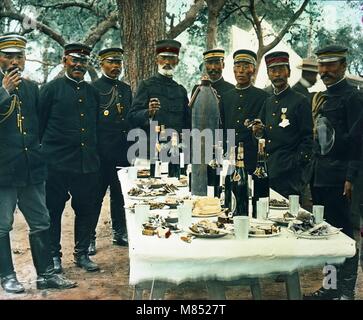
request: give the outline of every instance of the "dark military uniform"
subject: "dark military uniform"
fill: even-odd
[[[226,93],[221,100],[221,115],[224,132],[228,129],[235,129],[235,142],[237,146],[239,142],[244,142],[245,158],[245,162],[246,168],[249,174],[253,173],[255,169],[257,161],[257,140],[251,135],[251,131],[244,126],[245,119],[250,119],[250,120],[258,118],[260,111],[265,100],[268,96],[267,92],[253,86],[251,86],[245,89],[241,89],[235,88]]]
[[[149,134],[149,114],[148,107],[150,98],[158,98],[160,102],[160,108],[155,114],[153,120],[158,121],[159,125],[165,125],[166,128],[171,128],[181,133],[183,129],[191,127],[190,118],[190,111],[188,105],[188,99],[186,89],[171,78],[158,73],[146,80],[141,81],[134,97],[130,111],[128,114],[128,118],[132,126],[144,129]]]
[[[332,224],[338,227],[342,227],[346,234],[353,236],[353,232],[349,214],[349,205],[346,198],[342,195],[345,181],[353,181],[355,168],[354,162],[349,162],[349,155],[352,156],[358,148],[359,142],[354,145],[349,137],[349,131],[357,120],[362,111],[363,99],[363,95],[345,80],[328,87],[324,94],[325,98],[325,102],[319,110],[318,115],[327,117],[335,131],[335,144],[331,151],[325,156],[320,155],[319,146],[316,145],[315,151],[314,180],[314,184],[313,197],[314,203],[325,203],[327,219]]]
[[[302,186],[302,169],[310,159],[312,151],[312,117],[310,105],[305,97],[290,88],[287,88],[279,94],[268,97],[265,102],[260,113],[260,118],[265,125],[266,151],[268,170],[270,181],[270,186],[279,193],[286,197],[291,194],[300,194]],[[288,120],[288,124],[284,127],[283,119]]]
[[[232,90],[236,87],[234,85],[224,80],[223,77],[222,78],[215,82],[211,82],[211,86],[217,91],[217,94],[223,98],[224,95],[231,90]],[[198,85],[195,85],[192,90],[192,96],[198,86]]]
[[[128,166],[127,156],[127,152],[129,144],[127,141],[128,125],[126,117],[132,102],[132,95],[130,86],[123,82],[116,79],[109,78],[103,75],[100,79],[96,80],[93,84],[98,90],[100,94],[101,100],[99,111],[98,134],[98,143],[101,162],[100,173],[100,181],[96,203],[96,209],[95,219],[91,235],[91,239],[95,239],[96,233],[95,231],[102,205],[103,199],[107,190],[110,185],[110,206],[112,225],[115,238],[126,233],[126,226],[124,204],[124,200],[120,184],[118,179],[116,166]]]
[[[42,144],[44,153],[48,166],[48,178],[46,184],[46,198],[51,220],[52,251],[54,257],[61,256],[61,247],[60,243],[61,231],[61,219],[66,201],[70,198],[69,192],[72,196],[72,206],[75,212],[75,255],[76,259],[81,256],[87,254],[90,240],[91,217],[94,212],[94,202],[98,180],[99,160],[97,149],[97,123],[100,101],[98,90],[84,81],[77,82],[65,75],[48,83],[40,90],[40,101]]]
[[[299,81],[293,86],[292,85],[292,89],[295,90],[295,91],[300,93],[307,97],[309,99],[311,99],[312,98],[310,93],[306,87]]]

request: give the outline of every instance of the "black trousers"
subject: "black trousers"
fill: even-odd
[[[104,197],[109,186],[110,188],[110,206],[112,226],[113,232],[115,237],[120,236],[126,234],[126,224],[124,204],[124,199],[121,188],[117,173],[116,164],[113,163],[101,158],[100,176],[99,178],[100,180],[97,189],[96,201],[95,206],[95,213],[93,216],[94,219],[92,223],[91,238],[93,241],[96,237],[96,229],[101,210]]]
[[[343,182],[341,187],[313,187],[312,191],[313,201],[314,205],[324,205],[324,219],[330,224],[334,226],[339,228],[343,228],[343,232],[350,237],[354,238],[353,233],[353,227],[350,215],[350,205],[348,201],[344,195],[343,197],[344,185]]]
[[[96,189],[98,181],[98,172],[94,173],[78,174],[53,170],[48,170],[48,178],[46,182],[46,203],[48,208],[51,221],[50,228],[52,255],[62,257],[60,239],[61,241],[61,221],[66,201],[67,202],[72,196],[71,205],[75,213],[74,236],[75,241],[74,254],[76,258],[82,255],[87,254],[90,241],[90,232],[93,219],[95,198],[96,194]]]

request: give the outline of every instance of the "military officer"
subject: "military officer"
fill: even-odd
[[[93,84],[100,92],[101,102],[99,111],[98,134],[98,144],[101,163],[100,168],[100,180],[96,202],[96,211],[94,225],[92,229],[89,253],[91,255],[96,253],[95,239],[96,233],[96,227],[102,204],[107,188],[110,187],[110,206],[114,244],[123,246],[127,245],[127,236],[124,205],[124,201],[120,184],[118,179],[116,166],[128,166],[127,156],[128,144],[127,139],[128,127],[126,116],[132,101],[132,95],[130,86],[124,82],[118,79],[122,71],[123,55],[123,49],[119,48],[107,48],[100,51],[98,55],[102,71],[102,75],[100,79],[96,80]]]
[[[292,85],[292,89],[306,96],[307,97],[310,102],[312,98],[312,93],[310,93],[307,89],[311,87],[316,83],[317,79],[318,71],[317,67],[317,63],[316,59],[312,58],[304,58],[301,64],[297,66],[297,68],[302,70],[302,74],[300,79],[293,87]]]
[[[350,203],[352,191],[352,183],[356,164],[353,160],[357,159],[360,155],[360,145],[362,137],[362,131],[358,132],[357,120],[362,118],[363,94],[347,82],[345,75],[347,64],[347,48],[337,45],[331,45],[320,49],[316,53],[318,61],[318,70],[321,78],[327,88],[322,94],[322,102],[315,108],[316,118],[314,125],[315,140],[314,153],[315,158],[314,165],[314,186],[312,191],[314,204],[324,205],[325,211],[324,216],[329,223],[337,227],[343,228],[343,232],[353,238],[353,228],[350,216]],[[354,299],[354,290],[357,276],[358,256],[358,251],[355,256],[346,260],[342,266],[338,268],[337,289],[320,289],[306,298],[319,299]]]
[[[252,83],[252,79],[255,74],[256,61],[257,57],[255,53],[249,50],[240,49],[234,52],[233,57],[234,61],[234,65],[233,69],[237,84],[233,89],[222,95],[221,104],[221,117],[224,130],[231,129],[235,129],[235,137],[236,145],[242,141],[244,142],[245,156],[245,162],[246,168],[249,174],[253,173],[255,169],[257,161],[257,145],[256,140],[252,137],[251,133],[244,124],[246,120],[252,120],[258,117],[263,104],[268,95],[266,92],[261,89],[254,87]]]
[[[259,115],[261,122],[253,126],[253,130],[256,136],[259,137],[264,135],[266,139],[266,151],[268,171],[270,180],[270,187],[287,198],[291,194],[300,195],[303,187],[302,178],[302,171],[304,166],[309,162],[312,151],[312,117],[310,105],[306,97],[290,88],[288,81],[290,74],[289,56],[287,52],[278,51],[266,55],[265,59],[268,75],[274,87],[274,94],[266,99]]]
[[[141,81],[138,87],[128,114],[128,119],[133,128],[141,128],[145,130],[149,136],[150,125],[149,127],[150,120],[156,121],[161,125],[165,125],[165,129],[170,128],[175,130],[180,134],[183,128],[191,128],[190,111],[188,105],[188,98],[186,89],[172,79],[179,61],[178,57],[181,45],[179,41],[166,39],[162,40],[156,42],[156,63],[158,67],[158,73],[146,80]]]
[[[12,260],[9,232],[12,230],[14,210],[18,206],[29,226],[29,238],[32,257],[37,274],[36,284],[38,289],[58,288],[63,289],[75,287],[76,283],[68,280],[54,272],[53,263],[50,249],[49,232],[49,215],[45,202],[45,189],[44,184],[46,176],[46,168],[41,153],[41,148],[39,140],[39,132],[38,105],[39,91],[36,84],[21,77],[21,73],[24,69],[25,63],[25,51],[27,40],[18,34],[9,34],[0,37],[0,278],[2,288],[9,293],[19,293],[25,291],[24,287],[17,279]]]
[[[234,89],[234,85],[224,80],[222,74],[223,70],[225,66],[224,60],[225,56],[225,50],[221,49],[212,49],[204,52],[203,57],[204,66],[207,74],[211,82],[212,87],[216,90],[219,96],[223,97],[224,94],[233,89]],[[192,96],[198,86],[198,85],[196,85],[192,90]]]
[[[48,169],[48,177],[46,183],[46,198],[51,220],[51,241],[54,264],[57,272],[62,272],[61,257],[61,219],[65,204],[72,196],[72,207],[75,213],[75,239],[74,256],[76,265],[88,271],[99,271],[98,265],[89,259],[88,250],[90,243],[90,234],[93,227],[94,201],[97,191],[99,164],[99,158],[97,150],[97,122],[100,105],[100,97],[96,88],[84,81],[87,66],[91,48],[80,43],[71,43],[64,47],[63,63],[65,68],[65,75],[46,84],[40,91],[41,132],[43,151],[46,158]]]

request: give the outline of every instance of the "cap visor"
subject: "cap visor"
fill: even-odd
[[[164,56],[179,56],[177,54],[169,52],[162,52],[157,55]]]
[[[16,53],[23,52],[26,50],[19,48],[8,48],[0,50],[1,52],[8,53]]]

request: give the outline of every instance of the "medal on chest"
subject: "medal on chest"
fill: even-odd
[[[116,106],[117,111],[120,115],[121,114],[123,110],[123,106],[119,103],[117,103]]]
[[[284,128],[288,126],[289,125],[290,125],[289,119],[288,119],[286,114],[287,110],[287,108],[281,108],[281,122],[279,124],[280,127]]]

